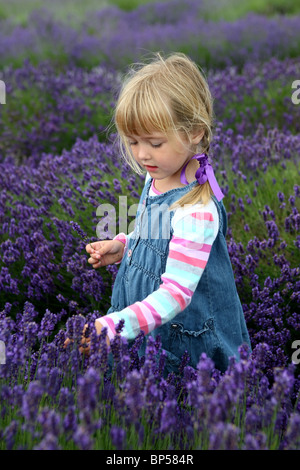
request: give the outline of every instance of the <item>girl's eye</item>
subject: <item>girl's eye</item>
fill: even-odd
[[[130,146],[135,145],[138,143],[136,142],[129,142],[129,144]]]
[[[159,144],[152,144],[150,145],[154,148],[158,148],[161,147],[162,143],[157,143]]]

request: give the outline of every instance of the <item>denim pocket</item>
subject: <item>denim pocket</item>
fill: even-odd
[[[223,364],[223,359],[224,353],[222,349],[221,344],[215,330],[214,319],[211,317],[204,322],[198,330],[191,330],[185,327],[182,323],[172,322],[170,323],[169,346],[169,352],[180,360],[183,354],[187,351],[190,357],[190,361],[189,365],[196,368],[202,353],[204,353],[214,361],[216,368]]]

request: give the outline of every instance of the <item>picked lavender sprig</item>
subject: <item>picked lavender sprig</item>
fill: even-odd
[[[89,239],[87,235],[82,229],[79,224],[73,221],[70,221],[70,224],[75,232],[79,235],[83,242],[88,243],[89,241]],[[91,244],[92,243],[89,243],[92,249],[94,249]]]

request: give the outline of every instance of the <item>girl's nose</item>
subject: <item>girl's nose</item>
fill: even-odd
[[[137,150],[137,157],[141,160],[147,159],[148,155],[148,150],[146,146],[141,144],[139,144]]]

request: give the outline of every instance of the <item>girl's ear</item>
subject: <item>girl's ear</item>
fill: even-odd
[[[203,130],[198,130],[193,133],[192,136],[191,143],[198,145],[202,139],[204,135],[205,131],[202,129]]]

